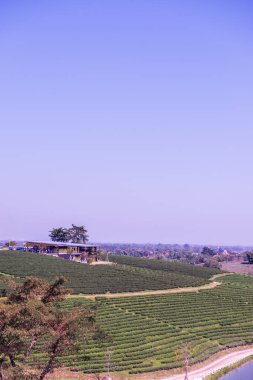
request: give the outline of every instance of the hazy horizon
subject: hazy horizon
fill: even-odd
[[[197,246],[202,247],[200,246],[215,247],[224,247],[228,248],[230,247],[249,248],[253,248],[253,243],[252,245],[236,244],[223,244],[219,243],[215,244],[215,243],[210,244],[207,242],[200,243],[196,243],[182,242],[184,243],[176,242],[165,242],[161,243],[161,242],[150,241],[142,242],[120,241],[92,241],[89,239],[87,243],[87,244],[108,245],[135,245],[139,246],[152,245],[156,246],[157,245],[165,245],[172,246],[177,245],[182,246],[186,244],[192,247]],[[16,239],[4,239],[0,239],[0,241],[4,241],[8,242],[12,240],[16,242],[22,242],[29,241],[29,239]],[[34,239],[35,241],[53,241],[48,237],[44,238],[46,239]],[[33,239],[30,239],[32,241]]]
[[[47,239],[49,229],[60,226],[68,227],[73,223],[86,225],[91,241],[109,241],[138,242],[153,241],[170,244],[176,243],[253,246],[252,228],[253,222],[253,179],[252,175],[253,105],[253,5],[247,1],[203,1],[198,0],[117,2],[109,0],[105,2],[73,0],[33,2],[29,0],[20,1],[0,3],[0,45],[1,49],[0,74],[0,163],[2,175],[0,205],[0,239]]]

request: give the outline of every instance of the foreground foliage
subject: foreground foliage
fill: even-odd
[[[12,290],[6,299],[0,303],[0,379],[35,379],[43,380],[48,373],[55,367],[57,357],[72,352],[77,346],[77,341],[91,336],[95,328],[94,319],[94,308],[87,308],[74,307],[71,312],[59,307],[58,302],[62,301],[67,291],[63,286],[64,278],[57,278],[51,284],[39,278],[29,277],[20,285],[10,280],[9,279],[8,284]],[[46,356],[43,362],[37,362],[33,357],[33,366],[29,365],[29,359],[35,349],[40,343],[40,351]]]
[[[15,276],[19,282],[21,278],[30,275],[36,276],[51,280],[56,276],[63,275],[69,281],[68,285],[72,293],[82,293],[93,294],[123,292],[147,290],[156,290],[172,288],[204,285],[211,276],[219,271],[207,268],[198,267],[180,262],[170,261],[161,261],[118,256],[111,256],[110,259],[115,263],[112,265],[101,265],[91,266],[40,254],[13,251],[7,252],[2,251],[0,254],[0,272]],[[0,289],[3,288],[0,280]]]

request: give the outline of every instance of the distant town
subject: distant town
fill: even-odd
[[[251,258],[253,247],[247,246],[212,246],[185,244],[99,244],[104,253],[109,254],[124,255],[136,257],[144,257],[152,259],[165,260],[180,260],[194,265],[198,265],[216,268],[222,268],[226,270],[227,263],[251,264],[252,262]]]

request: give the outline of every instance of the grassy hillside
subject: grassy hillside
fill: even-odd
[[[112,352],[112,370],[134,374],[165,369],[170,369],[183,366],[179,355],[179,349],[185,343],[190,343],[192,350],[192,356],[191,363],[200,362],[216,352],[228,348],[253,342],[253,323],[252,319],[253,309],[253,278],[240,276],[227,276],[223,278],[224,285],[211,290],[206,290],[195,293],[169,294],[162,295],[106,299],[104,298],[97,299],[98,308],[97,323],[113,338],[111,343],[102,345],[92,341],[83,344],[83,348],[78,354],[66,356],[61,359],[64,364],[74,370],[99,373],[105,371],[105,354],[108,345]],[[69,308],[73,306],[74,299],[69,299],[62,302],[62,307]],[[82,299],[78,299],[82,302],[89,302]],[[39,356],[42,361],[43,356]]]
[[[201,268],[178,262],[154,261],[156,260],[139,259],[128,257],[112,256],[113,265],[103,265],[91,266],[40,254],[12,251],[2,251],[0,254],[0,273],[10,274],[16,277],[23,277],[31,275],[45,278],[49,280],[56,276],[63,275],[69,281],[67,285],[71,290],[72,293],[82,293],[91,294],[111,292],[119,292],[163,289],[201,285],[207,282],[210,277],[218,271],[206,268]]]
[[[192,351],[191,363],[199,362],[220,350],[253,342],[253,278],[249,276],[229,275],[219,279],[224,284],[213,289],[189,293],[154,295],[118,298],[98,298],[94,301],[88,301],[82,298],[68,299],[61,303],[62,307],[71,309],[74,302],[97,302],[97,323],[111,338],[110,343],[93,341],[82,342],[82,349],[75,355],[68,355],[61,358],[62,363],[73,370],[82,371],[86,373],[97,373],[105,371],[105,355],[108,348],[112,351],[112,370],[132,374],[181,367],[182,363],[178,353],[183,344],[190,343]],[[50,278],[62,274],[69,278],[73,292],[102,293],[108,290],[112,292],[154,289],[182,286],[200,285],[207,282],[208,278],[217,271],[204,268],[194,267],[178,262],[165,262],[114,256],[110,258],[117,263],[111,266],[89,266],[37,254],[19,252],[2,252],[0,256],[0,272],[10,274],[19,278],[30,274]],[[40,354],[38,345],[35,354],[41,362],[46,359]]]
[[[148,259],[125,256],[109,255],[110,261],[120,264],[126,265],[138,268],[143,268],[151,270],[161,271],[168,272],[174,272],[179,273],[183,275],[198,277],[203,278],[208,278],[214,274],[218,273],[221,271],[205,267],[201,267],[187,264],[183,262],[177,261],[151,260]]]

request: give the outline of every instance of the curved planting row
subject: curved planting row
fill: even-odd
[[[0,264],[1,272],[22,278],[31,275],[45,278],[50,280],[56,276],[63,275],[68,281],[67,285],[71,290],[72,293],[99,294],[107,293],[130,292],[149,290],[157,290],[184,287],[200,286],[206,283],[207,281],[215,272],[206,268],[201,268],[182,263],[168,262],[160,262],[153,260],[130,258],[118,258],[119,262],[111,265],[100,265],[92,266],[41,254],[16,251],[0,251]],[[2,287],[0,278],[0,289]]]
[[[106,353],[109,348],[112,353],[112,359],[110,365],[112,371],[118,371],[133,374],[157,370],[170,369],[182,366],[182,356],[179,351],[184,345],[188,344],[191,351],[191,363],[199,362],[207,358],[212,354],[220,350],[253,342],[253,323],[252,319],[253,307],[253,279],[241,277],[241,282],[236,278],[228,276],[223,286],[210,290],[201,291],[197,293],[170,294],[123,298],[97,299],[98,309],[97,322],[101,327],[111,338],[111,343],[90,341],[82,344],[82,348],[78,355],[71,355],[61,358],[62,362],[74,370],[97,373],[104,372],[106,367]],[[69,298],[62,303],[62,307],[72,308],[74,300]],[[77,299],[81,302],[93,302],[82,299]]]
[[[135,267],[148,269],[153,270],[158,270],[168,272],[174,272],[192,276],[197,277],[205,278],[207,279],[216,274],[220,273],[220,270],[206,267],[202,267],[198,266],[190,265],[184,262],[181,262],[177,260],[153,260],[142,258],[138,258],[126,256],[110,255],[110,261],[120,264]]]

